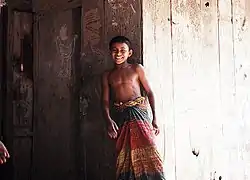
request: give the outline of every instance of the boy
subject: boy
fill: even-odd
[[[103,76],[103,103],[105,115],[108,125],[108,135],[112,138],[117,140],[116,144],[116,148],[118,155],[116,169],[116,179],[119,180],[165,180],[163,173],[163,165],[154,141],[154,134],[159,135],[159,130],[155,113],[154,95],[146,78],[144,70],[142,66],[138,64],[129,64],[127,61],[132,54],[131,43],[129,39],[123,36],[117,36],[110,41],[109,46],[112,58],[115,64],[114,69],[109,72],[106,72]],[[147,106],[145,98],[141,94],[141,85],[142,85],[147,94],[152,111],[153,116],[152,125],[149,121],[150,119],[147,112]],[[113,120],[110,114],[110,92],[113,93],[115,102],[114,105],[116,112],[115,120]]]
[[[0,164],[4,164],[6,161],[6,159],[10,157],[10,156],[6,148],[2,142],[0,140]]]

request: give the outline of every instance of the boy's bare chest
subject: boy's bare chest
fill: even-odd
[[[116,71],[110,74],[109,81],[111,85],[125,83],[135,82],[133,81],[137,80],[138,76],[136,72],[131,70],[125,70],[127,71],[123,70],[125,71],[119,70],[121,71]]]

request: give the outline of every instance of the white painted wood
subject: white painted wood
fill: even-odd
[[[218,65],[217,28],[216,1],[201,1],[200,4],[193,1],[179,1],[173,1],[173,20],[175,24],[173,28],[174,66],[174,83],[176,127],[176,152],[177,179],[206,179],[210,179],[213,175],[213,154],[214,134],[216,123],[218,119],[219,75]],[[200,152],[199,156],[195,157],[192,153],[193,149]]]
[[[174,122],[173,111],[174,106],[173,103],[172,70],[171,40],[170,13],[170,1],[160,0],[153,1],[149,0],[143,0],[143,43],[143,63],[150,83],[152,87],[155,94],[156,102],[156,110],[158,122],[160,123],[161,129],[160,127],[161,132],[157,138],[157,142],[159,146],[160,153],[162,154],[164,161],[166,176],[167,179],[175,179],[175,140],[174,134],[175,126]]]
[[[230,174],[230,167],[231,165],[229,159],[230,155],[230,151],[228,151],[228,146],[230,143],[230,136],[232,124],[231,123],[235,118],[235,74],[234,70],[235,70],[234,66],[233,37],[233,27],[231,21],[232,16],[231,5],[231,1],[218,1],[218,7],[219,37],[218,41],[219,47],[219,53],[220,85],[220,117],[219,121],[220,127],[219,131],[216,133],[217,137],[215,147],[215,156],[214,167],[216,170],[217,180],[220,176],[224,179],[230,179],[229,172]]]
[[[249,24],[250,20],[250,1],[246,0],[173,0],[171,5],[163,0],[155,1],[144,0],[143,5],[143,37],[143,53],[146,70],[156,96],[157,108],[157,114],[164,126],[167,137],[166,142],[161,134],[158,140],[159,147],[166,155],[165,165],[168,179],[175,180],[219,180],[220,178],[228,180],[250,180],[250,71],[250,52],[249,48],[250,38]],[[166,11],[166,7],[172,7],[172,13],[173,17],[172,28],[166,20],[171,11]],[[199,151],[198,158],[192,154],[192,150]],[[165,142],[165,148],[161,142]],[[171,40],[171,30],[173,35]]]
[[[250,161],[249,151],[250,137],[250,100],[249,102],[250,94],[250,80],[248,76],[250,73],[250,54],[249,50],[250,34],[249,26],[250,16],[250,7],[249,0],[232,0],[233,8],[233,31],[234,53],[235,67],[236,89],[236,98],[235,105],[236,115],[233,122],[231,124],[233,130],[230,134],[230,146],[228,150],[230,153],[230,173],[229,175],[230,179],[250,179],[249,167]]]
[[[197,9],[193,9],[189,3],[184,0],[172,1],[173,25],[173,61],[174,83],[175,124],[176,150],[176,169],[177,179],[194,179],[198,171],[197,167],[196,157],[192,153],[192,148],[199,148],[197,143],[193,141],[195,137],[191,128],[199,129],[199,125],[195,122],[200,114],[194,113],[198,107],[196,106],[198,98],[196,100],[195,95],[198,91],[196,74],[199,66],[196,62],[197,61],[197,57],[201,55],[200,27],[196,27],[195,24],[200,24],[200,19],[198,15],[194,18],[190,17],[192,10],[193,15],[197,14]],[[195,28],[196,28],[196,32],[194,34]],[[192,22],[192,20],[197,22]]]

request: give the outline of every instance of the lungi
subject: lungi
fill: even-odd
[[[116,118],[115,120],[119,128],[117,141],[116,144],[117,155],[116,172],[116,180],[165,180],[163,169],[163,163],[159,153],[156,147],[155,140],[154,141],[155,136],[150,120],[147,108],[146,98],[142,97],[137,98],[137,99],[123,103],[115,103],[116,114]]]

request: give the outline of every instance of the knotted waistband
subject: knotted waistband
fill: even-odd
[[[120,109],[120,108],[124,109],[123,108],[136,106],[137,105],[143,104],[145,100],[145,97],[141,97],[143,96],[136,98],[136,99],[125,102],[123,102],[117,103],[119,102],[114,103],[114,106]]]

